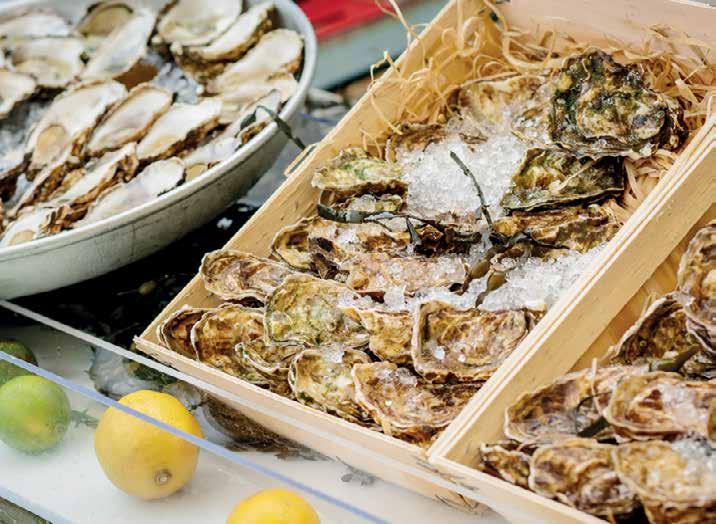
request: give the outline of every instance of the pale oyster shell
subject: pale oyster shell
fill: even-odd
[[[362,149],[351,148],[343,151],[336,157],[315,172],[312,179],[312,186],[325,191],[330,191],[341,196],[347,196],[372,192],[403,192],[406,188],[406,184],[401,179],[403,174],[401,169],[398,165],[371,156]]]
[[[84,67],[82,59],[84,47],[80,39],[71,37],[43,37],[21,42],[15,47],[12,57],[13,66],[17,72],[31,75],[36,79],[39,86],[52,89],[63,88],[73,81],[80,74]]]
[[[200,273],[206,289],[217,296],[225,300],[242,300],[248,298],[253,298],[262,302],[284,281],[286,277],[294,273],[292,269],[278,262],[255,256],[249,253],[235,250],[222,249],[208,253],[203,257],[200,269]]]
[[[34,94],[38,86],[36,80],[30,75],[12,71],[0,70],[0,120],[8,115],[16,105]]]
[[[356,400],[373,418],[382,428],[385,434],[406,440],[425,447],[429,445],[437,433],[449,425],[479,388],[476,384],[440,385],[424,383],[407,369],[388,362],[353,365],[352,374],[356,390]]]
[[[127,143],[141,139],[155,121],[168,110],[172,102],[173,94],[169,91],[149,83],[142,83],[130,90],[126,97],[113,106],[102,119],[92,133],[87,143],[86,151],[89,155],[96,156],[110,150],[116,149]]]
[[[356,348],[364,346],[368,343],[368,334],[357,318],[351,307],[357,296],[347,288],[335,282],[318,279],[307,275],[298,274],[287,276],[269,297],[266,304],[265,331],[266,342],[274,344],[303,344],[309,346],[324,346],[341,345],[348,348]]]
[[[35,207],[24,210],[14,221],[9,224],[0,238],[0,247],[8,247],[21,244],[32,240],[42,235],[41,229],[47,218],[51,208]]]
[[[413,318],[412,313],[401,311],[382,311],[374,309],[356,309],[361,322],[369,334],[369,348],[372,353],[382,360],[400,364],[412,364],[411,345]]]
[[[157,327],[157,337],[162,344],[171,350],[184,356],[192,359],[197,360],[198,356],[191,342],[191,331],[193,327],[210,309],[204,308],[197,308],[184,306],[171,315]]]
[[[615,515],[627,515],[637,508],[639,503],[635,493],[621,481],[614,468],[612,454],[616,446],[599,443],[591,439],[574,438],[554,444],[539,447],[532,456],[530,463],[529,488],[540,495],[557,500],[563,503],[596,516],[611,517]]]
[[[355,389],[351,372],[354,365],[369,363],[371,359],[364,352],[355,350],[339,351],[337,355],[329,355],[324,351],[309,349],[297,354],[291,364],[288,377],[289,383],[294,395],[298,401],[316,409],[336,415],[349,421],[363,425],[372,425],[372,417],[356,402]]]
[[[523,310],[512,310],[489,312],[476,309],[459,309],[448,303],[437,301],[431,301],[420,304],[417,309],[412,338],[412,360],[416,371],[428,381],[444,382],[453,379],[460,381],[472,381],[487,380],[527,335],[534,322],[530,312]]]
[[[258,98],[266,95],[273,91],[279,92],[281,96],[281,101],[284,102],[296,93],[299,85],[297,81],[291,73],[280,73],[267,78],[260,78],[232,86],[230,91],[218,93],[217,97],[222,101],[222,113],[224,121],[229,117],[225,115],[238,114],[241,110],[245,106]]]
[[[0,42],[3,47],[12,48],[16,42],[24,41],[36,38],[50,36],[64,37],[70,34],[71,29],[67,21],[58,14],[53,11],[46,9],[34,9],[24,12],[11,14],[0,20]]]
[[[208,3],[202,0],[175,0],[169,4],[161,16],[156,27],[158,34],[165,42],[183,45],[199,45],[208,43],[214,40],[227,30],[234,22],[241,12],[243,1],[239,0],[214,0]]]
[[[133,0],[106,0],[90,5],[82,19],[76,25],[76,31],[86,39],[90,41],[88,46],[90,50],[94,50],[102,40],[110,34],[118,27],[126,24],[133,15],[138,7]]]

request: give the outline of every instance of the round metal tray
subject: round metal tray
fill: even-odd
[[[9,299],[54,289],[98,276],[149,255],[212,219],[249,189],[260,176],[271,166],[288,140],[272,122],[228,159],[213,167],[201,176],[148,203],[87,226],[23,244],[0,249],[0,299]],[[304,60],[297,93],[287,102],[279,115],[291,123],[302,106],[315,72],[317,52],[317,43],[311,24],[295,3],[290,0],[273,0],[279,14],[280,26],[296,30],[303,35],[305,43]],[[74,21],[79,12],[97,0],[84,0],[69,2],[62,0],[2,2],[0,14],[20,7],[50,6]],[[244,0],[249,6],[261,0]],[[163,3],[152,0],[151,4]]]

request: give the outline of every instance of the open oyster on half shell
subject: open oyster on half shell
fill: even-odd
[[[213,41],[228,29],[234,22],[240,14],[243,4],[242,0],[215,0],[208,3],[201,0],[176,0],[168,4],[161,14],[156,29],[159,36],[166,43],[185,46],[206,44]]]
[[[290,275],[296,272],[279,262],[255,256],[249,253],[235,250],[223,249],[207,253],[202,260],[200,272],[206,289],[222,299],[230,301],[238,301],[248,298],[252,298],[262,302]]]
[[[588,202],[602,199],[608,196],[621,194],[625,188],[624,174],[621,158],[605,157],[598,160],[576,157],[564,152],[539,149],[529,149],[517,170],[512,176],[511,185],[501,201],[502,207],[511,211],[518,210],[530,211],[579,202]]]
[[[540,447],[534,453],[530,462],[529,487],[535,492],[596,516],[611,517],[628,514],[638,507],[639,503],[635,493],[619,477],[615,471],[612,454],[616,446],[599,443],[591,439],[576,438]]]
[[[16,105],[33,95],[37,89],[38,85],[33,76],[13,71],[0,70],[0,120],[8,115]]]
[[[449,425],[479,388],[477,384],[429,384],[418,378],[407,369],[387,362],[354,365],[352,374],[355,385],[357,402],[372,415],[373,419],[381,426],[385,434],[406,440],[421,446],[428,446],[437,433]]]
[[[191,331],[193,327],[210,309],[184,306],[171,315],[157,327],[157,337],[162,344],[171,350],[184,356],[196,360],[198,359],[197,353],[191,342]]]
[[[354,365],[370,363],[370,359],[365,352],[354,350],[347,350],[343,351],[336,348],[329,348],[325,350],[308,349],[298,354],[291,363],[288,379],[292,390],[297,400],[302,403],[319,410],[336,415],[346,420],[363,425],[373,425],[372,417],[356,401],[356,392],[351,372]]]
[[[686,130],[681,109],[677,102],[666,95],[654,92],[646,86],[637,67],[619,65],[609,54],[597,50],[567,58],[554,82],[554,91],[548,129],[552,140],[560,146],[577,154],[596,157],[605,155],[639,157],[652,156],[659,148],[676,149],[685,137]]]
[[[716,402],[716,380],[708,381],[695,381],[687,380],[675,373],[661,372],[653,372],[624,377],[614,388],[607,407],[603,414],[605,419],[613,426],[618,436],[631,440],[645,440],[690,435],[700,435],[708,439],[708,420],[711,408]]]
[[[412,341],[412,360],[416,371],[427,380],[434,382],[445,382],[451,379],[462,381],[472,381],[487,380],[520,343],[534,324],[533,313],[523,310],[510,310],[491,312],[474,309],[459,309],[444,302],[432,301],[420,304],[417,309]]]
[[[711,447],[701,441],[686,439],[671,443],[657,440],[619,445],[613,453],[616,470],[622,482],[639,496],[651,524],[688,524],[712,522],[716,519],[716,455]]]
[[[27,41],[35,38],[52,36],[59,37],[69,36],[71,28],[67,20],[53,10],[45,8],[36,8],[25,11],[17,11],[2,17],[0,21],[0,41],[3,47],[11,49],[19,42]]]
[[[346,348],[356,348],[364,346],[368,343],[369,336],[353,309],[353,304],[359,297],[348,288],[336,282],[319,279],[308,275],[297,274],[286,277],[268,298],[266,305],[265,327],[266,341],[273,344],[302,344],[315,347],[340,345]]]
[[[50,89],[57,89],[64,88],[79,76],[85,65],[82,59],[84,48],[82,41],[78,38],[69,37],[50,37],[36,38],[18,43],[12,54],[12,64],[15,71],[31,75],[36,79],[38,86]]]

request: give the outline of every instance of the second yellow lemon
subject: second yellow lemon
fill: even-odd
[[[147,500],[163,498],[182,488],[191,478],[197,466],[199,449],[187,441],[115,408],[108,408],[102,416],[95,433],[95,451],[102,469],[113,484],[128,494]],[[168,394],[142,390],[123,397],[119,402],[124,405],[190,434],[202,437],[202,432],[196,419],[176,398]]]
[[[236,506],[227,520],[227,524],[321,524],[316,512],[303,498],[288,490],[279,488],[275,488],[262,491],[246,499]]]

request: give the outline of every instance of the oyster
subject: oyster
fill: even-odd
[[[553,382],[537,389],[523,394],[506,410],[504,432],[508,438],[527,444],[551,444],[577,435],[600,418],[615,384],[625,377],[640,372],[640,368],[624,366],[595,369],[586,369],[564,375]]]
[[[303,274],[287,276],[268,298],[266,305],[265,328],[266,342],[274,344],[302,344],[315,347],[337,345],[353,348],[364,346],[368,343],[368,334],[352,309],[353,303],[358,297],[346,287],[334,282],[319,279]]]
[[[17,187],[17,182],[18,178],[24,171],[28,163],[22,145],[5,153],[0,160],[0,198],[10,199],[15,194]]]
[[[71,156],[78,154],[89,134],[100,118],[110,106],[126,95],[126,90],[123,85],[113,81],[82,83],[57,96],[29,135],[25,145],[25,152],[30,158],[27,175],[30,180],[41,169],[48,167],[62,171],[71,160]]]
[[[295,272],[281,263],[258,257],[241,251],[224,249],[207,253],[202,260],[200,272],[206,289],[224,300],[240,300],[248,298],[253,298],[262,302],[283,282],[286,277]]]
[[[432,301],[419,304],[413,329],[412,348],[412,360],[416,371],[427,380],[434,382],[445,382],[452,378],[461,381],[471,381],[486,380],[490,377],[526,336],[533,324],[532,314],[523,310],[512,310],[489,312],[473,309],[459,309],[444,302]]]
[[[184,46],[206,44],[214,40],[225,32],[234,22],[240,14],[243,2],[239,0],[217,0],[207,3],[201,0],[177,0],[169,4],[161,16],[156,28],[159,35],[163,41]]]
[[[686,130],[681,109],[677,102],[664,94],[654,92],[645,86],[641,74],[636,66],[623,66],[617,63],[606,53],[597,50],[567,58],[554,83],[555,88],[549,122],[550,138],[561,147],[579,154],[594,156],[611,155],[629,156],[639,158],[653,155],[658,148],[676,149],[685,138]]]
[[[265,81],[281,73],[295,73],[300,67],[302,61],[303,45],[303,39],[297,32],[287,29],[276,29],[263,35],[258,41],[242,58],[230,65],[218,76],[207,85],[210,93],[232,92],[235,87],[250,83]]]
[[[614,468],[612,454],[616,446],[596,443],[596,440],[575,438],[555,444],[543,446],[536,450],[530,462],[529,488],[543,496],[557,500],[563,503],[596,516],[610,517],[629,514],[638,507],[639,503],[635,493],[621,481]]]
[[[401,150],[408,151],[419,150],[424,151],[429,145],[443,141],[447,136],[447,129],[444,124],[436,123],[434,124],[404,124],[399,127],[399,132],[392,133],[386,141],[386,158],[394,161]]]
[[[235,112],[229,111],[222,104],[222,110],[220,118],[220,123],[230,125],[222,132],[220,136],[231,136],[239,138],[241,143],[245,143],[259,132],[272,121],[271,114],[262,108],[266,108],[275,113],[278,113],[282,103],[282,97],[279,91],[274,90],[257,98],[250,103],[242,106],[240,110]]]
[[[15,47],[12,57],[12,63],[17,72],[31,75],[36,79],[39,86],[52,89],[63,88],[73,81],[80,73],[84,67],[82,59],[84,47],[80,39],[71,37],[46,37],[36,38],[20,43]]]
[[[18,216],[9,224],[0,238],[0,247],[8,247],[21,244],[32,240],[42,236],[41,229],[47,218],[51,208],[38,207],[36,208],[28,208]]]
[[[232,156],[241,145],[239,140],[231,136],[219,136],[200,146],[192,151],[183,158],[186,167],[187,177],[187,181],[191,181],[201,175],[212,167]]]
[[[411,313],[402,311],[382,311],[374,309],[356,309],[361,322],[369,334],[369,350],[380,359],[398,364],[411,364],[411,344],[413,317]]]
[[[619,223],[610,209],[606,206],[594,204],[585,208],[578,206],[573,206],[538,212],[531,212],[515,211],[509,216],[498,219],[494,222],[494,231],[507,238],[512,238],[520,234],[524,234],[538,244],[550,247],[571,249],[581,252],[585,252],[611,239],[619,229]]]
[[[625,439],[638,440],[694,434],[708,437],[708,420],[710,407],[716,403],[716,381],[689,381],[675,373],[654,372],[624,377],[614,390],[603,416],[614,427],[617,434]]]
[[[657,440],[646,442],[637,442],[618,446],[613,454],[616,471],[623,483],[636,493],[642,501],[651,524],[688,524],[712,522],[716,519],[716,456],[709,446],[695,440],[683,440],[672,443]]]
[[[446,427],[455,418],[480,386],[475,384],[439,385],[425,383],[405,368],[401,368],[390,362],[355,364],[352,371],[358,404],[367,410],[387,435],[410,441],[418,445],[427,447],[437,433]]]
[[[16,105],[34,94],[37,88],[37,83],[31,75],[5,70],[0,70],[0,119],[8,115]]]
[[[83,17],[76,25],[76,30],[85,40],[85,44],[89,51],[95,51],[102,41],[107,37],[118,27],[124,26],[132,17],[136,10],[134,2],[123,0],[106,0],[91,5]]]
[[[478,123],[486,123],[492,125],[504,125],[507,110],[525,102],[532,98],[545,80],[541,77],[525,75],[516,75],[505,79],[489,80],[480,80],[469,82],[461,86],[458,96],[458,104],[469,115],[476,119]]]
[[[371,156],[362,149],[352,148],[343,151],[326,165],[315,172],[311,184],[318,189],[331,191],[342,197],[372,192],[405,192],[406,184],[402,180],[402,170],[395,164]]]
[[[131,17],[124,23],[118,26],[108,35],[102,41],[86,65],[81,75],[82,79],[102,79],[119,78],[133,68],[146,53],[147,49],[147,42],[153,30],[155,21],[154,13],[146,8],[135,9]]]
[[[699,348],[698,342],[686,330],[686,318],[682,308],[672,293],[653,302],[642,317],[626,331],[618,343],[607,353],[606,360],[611,363],[624,365],[635,364],[655,364],[669,360],[678,359],[679,355],[690,353]]]
[[[71,29],[67,21],[57,13],[46,9],[36,9],[25,12],[12,14],[0,20],[0,46],[7,48],[12,48],[16,42],[25,41],[37,38],[51,36],[63,37],[70,34]]]
[[[248,308],[240,305],[230,304],[225,304],[204,314],[200,320],[192,327],[190,338],[199,360],[204,363],[237,377],[258,385],[266,385],[270,382],[263,376],[245,364],[235,349],[237,345],[248,344],[262,339],[263,333],[263,310]]]
[[[184,306],[170,316],[157,327],[157,337],[162,344],[171,350],[184,356],[195,360],[199,358],[191,342],[191,331],[194,325],[210,310],[205,308],[196,308]]]
[[[382,297],[386,290],[393,288],[403,288],[405,294],[411,295],[422,288],[462,285],[467,277],[467,264],[459,257],[447,256],[428,258],[415,256],[393,257],[387,253],[374,252],[363,254],[357,254],[340,268],[347,272],[346,285],[359,293],[378,297]]]
[[[171,106],[173,96],[171,92],[152,84],[144,83],[133,88],[126,97],[112,107],[93,131],[87,143],[86,152],[93,157],[110,150],[116,149],[130,142],[139,140],[156,120]]]
[[[501,200],[502,207],[511,211],[518,210],[532,211],[572,203],[599,200],[609,195],[620,194],[625,190],[624,173],[621,159],[607,157],[597,160],[576,157],[564,152],[535,149],[530,149],[526,152],[519,169],[512,175],[511,186]]]
[[[372,425],[372,418],[356,401],[356,393],[351,372],[354,365],[370,363],[370,358],[363,351],[351,350],[340,351],[335,348],[329,348],[324,351],[309,349],[299,353],[291,363],[288,379],[291,388],[297,400],[302,403],[319,410],[336,415],[346,420],[363,425]]]
[[[354,223],[358,223],[362,220],[359,218],[370,214],[383,213],[396,213],[400,211],[403,206],[404,201],[402,196],[387,193],[378,195],[366,194],[358,196],[351,196],[345,199],[336,201],[335,196],[331,191],[323,191],[319,199],[319,203],[321,207],[319,211],[323,217],[330,219],[335,217],[339,222]]]
[[[75,227],[79,227],[87,224],[96,222],[153,201],[160,196],[179,186],[184,181],[184,169],[183,162],[179,159],[175,157],[169,159],[157,161],[149,165],[127,182],[117,184],[101,193],[88,209],[83,219],[77,223]]]
[[[198,104],[191,104],[175,103],[162,115],[153,124],[137,146],[137,154],[141,163],[146,163],[175,155],[200,140],[217,125],[222,104],[218,100],[206,99]]]
[[[272,241],[271,248],[272,254],[290,266],[295,269],[309,271],[314,268],[313,262],[313,258],[309,250],[308,237],[310,232],[315,225],[324,220],[317,217],[305,218],[294,224],[289,225],[282,228],[277,232]]]
[[[273,91],[277,91],[281,97],[283,103],[296,93],[298,89],[298,83],[292,74],[288,73],[280,73],[270,77],[252,80],[252,81],[232,86],[230,91],[218,93],[217,97],[222,101],[222,115],[228,115],[237,114],[248,104],[260,97],[264,96]]]
[[[681,259],[678,272],[678,297],[684,306],[684,311],[692,324],[696,324],[692,329],[710,353],[716,357],[716,221],[712,221],[695,234]]]
[[[528,479],[530,472],[530,456],[519,448],[513,441],[504,441],[491,445],[485,444],[481,444],[477,460],[474,466],[479,470],[497,477],[516,485],[524,488],[528,488]]]
[[[262,339],[257,339],[250,342],[237,345],[236,351],[241,357],[243,363],[267,379],[269,388],[273,391],[284,396],[291,396],[292,392],[288,382],[289,367],[296,354],[305,349],[301,346],[275,346],[266,344]]]

